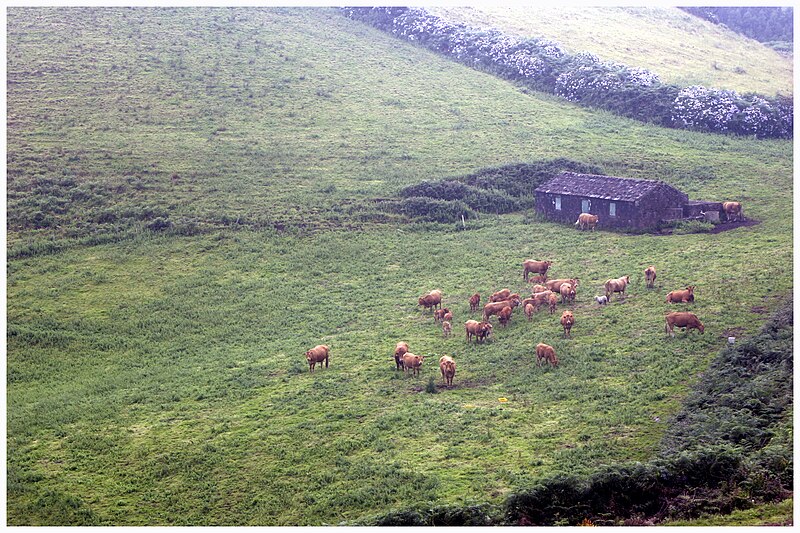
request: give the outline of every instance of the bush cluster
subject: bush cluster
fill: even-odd
[[[556,42],[538,38],[521,39],[494,29],[481,30],[450,22],[432,15],[422,8],[349,7],[342,10],[347,17],[363,21],[406,40],[416,42],[471,66],[524,84],[532,89],[555,94],[584,105],[602,108],[630,118],[669,127],[721,133],[753,135],[762,138],[788,138],[792,137],[793,111],[791,98],[782,97],[770,98],[753,94],[740,95],[733,91],[719,91],[695,86],[686,88],[662,83],[657,75],[645,69],[633,68],[618,63],[602,61],[592,53],[567,54]]]

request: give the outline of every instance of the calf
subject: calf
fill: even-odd
[[[555,313],[558,300],[556,293],[552,292],[551,292],[548,297],[549,310],[550,314],[554,314]]]
[[[433,311],[433,315],[435,322],[439,322],[444,319],[443,318],[448,309],[444,308],[442,309],[436,309]]]
[[[452,323],[453,316],[451,312],[447,309],[446,310],[445,308],[446,312],[443,317],[443,321],[447,321]]]
[[[317,345],[305,353],[309,365],[309,369],[313,374],[316,363],[320,363],[325,362],[325,367],[328,368],[329,360],[329,354],[330,348],[326,345]]]
[[[527,260],[523,262],[523,278],[527,282],[529,273],[535,273],[540,274],[546,277],[547,270],[548,270],[552,263],[551,261],[543,261]]]
[[[535,293],[543,292],[549,290],[546,286],[539,284],[537,284],[533,286],[532,290],[532,294],[537,294]]]
[[[502,327],[506,327],[511,318],[512,314],[512,307],[508,306],[502,309],[498,314],[499,321]]]
[[[482,322],[480,331],[478,335],[478,340],[483,341],[487,338],[492,334],[492,329],[493,327],[491,323],[487,322]]]
[[[475,293],[475,294],[471,296],[469,300],[470,306],[470,311],[476,311],[478,308],[480,301],[480,295],[479,293]]]
[[[578,218],[575,224],[581,231],[589,227],[593,232],[599,220],[598,216],[586,213],[581,213]]]
[[[667,294],[666,301],[668,303],[690,303],[694,302],[694,292],[695,286],[687,286],[685,290],[674,290]]]
[[[564,311],[561,318],[561,323],[564,329],[564,338],[571,337],[570,332],[572,326],[574,325],[575,321],[573,313],[570,311]]]
[[[452,331],[452,325],[450,321],[445,320],[442,322],[442,326],[443,336],[448,338]]]
[[[545,274],[538,274],[528,279],[527,281],[531,283],[544,283],[547,279],[547,275]]]
[[[443,379],[448,387],[452,386],[453,378],[456,372],[456,365],[454,360],[450,357],[445,355],[440,358],[439,363],[440,368]]]
[[[620,278],[607,280],[604,285],[605,287],[605,296],[610,300],[611,295],[614,293],[621,293],[621,297],[623,296],[627,286],[630,282],[629,277],[627,275]]]
[[[524,311],[528,321],[531,321],[533,313],[534,313],[534,308],[533,304],[529,303],[524,306]]]
[[[608,302],[608,298],[604,295],[600,296],[595,296],[594,298],[596,302],[600,305],[606,305]]]
[[[404,372],[411,370],[413,375],[419,375],[419,371],[425,357],[417,355],[408,352],[403,355],[403,360]]]
[[[541,366],[542,361],[545,361],[554,367],[558,367],[558,360],[555,353],[553,347],[543,343],[539,343],[536,347],[537,367]]]
[[[469,320],[465,322],[466,338],[468,343],[474,335],[476,342],[484,340],[491,332],[492,327],[490,323],[486,322],[480,322],[473,320]]]
[[[578,278],[572,278],[570,279],[556,279],[545,282],[544,285],[548,290],[559,292],[560,288],[563,283],[570,283],[573,287],[577,288],[579,284]]]
[[[541,306],[547,303],[549,303],[551,294],[555,294],[553,292],[548,290],[548,291],[541,292],[533,294],[530,298],[527,298],[520,303],[524,306],[528,304],[532,304],[534,308],[534,312],[538,312]]]
[[[520,304],[519,295],[514,294],[510,300],[503,301],[499,302],[493,302],[489,303],[484,306],[483,319],[486,322],[492,315],[497,314],[505,307],[510,306],[512,309]]]
[[[704,332],[704,326],[697,316],[689,312],[671,312],[666,315],[665,333],[674,338],[674,327],[683,327],[687,333],[691,329],[698,329],[702,335]]]
[[[645,275],[646,285],[647,288],[653,288],[656,278],[656,271],[654,266],[649,266],[644,272]]]

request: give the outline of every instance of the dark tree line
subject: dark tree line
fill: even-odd
[[[735,31],[760,42],[793,42],[793,7],[682,7],[683,10],[691,14],[717,24],[723,24]]]

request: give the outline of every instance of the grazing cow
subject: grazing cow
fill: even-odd
[[[490,303],[504,301],[510,299],[511,291],[505,288],[492,294],[489,300]]]
[[[578,278],[572,278],[570,279],[556,279],[548,281],[544,284],[547,289],[552,291],[559,292],[560,288],[563,283],[570,283],[573,287],[577,288],[579,286],[579,282]]]
[[[510,306],[512,309],[519,305],[520,305],[519,295],[513,294],[510,300],[503,301],[499,302],[494,302],[488,303],[484,306],[483,319],[484,321],[488,321],[489,317],[500,312],[505,307]]]
[[[539,284],[537,284],[533,286],[532,290],[532,294],[537,294],[535,293],[543,292],[549,290],[546,286]]]
[[[470,311],[476,311],[478,308],[480,301],[480,295],[479,293],[475,293],[475,294],[471,296],[469,300],[470,306]]]
[[[545,261],[525,260],[523,263],[523,278],[527,282],[529,273],[533,273],[540,274],[546,277],[547,270],[548,270],[552,263],[551,261]]]
[[[594,298],[596,302],[600,305],[605,305],[608,303],[608,299],[609,298],[604,295],[600,296],[595,296]]]
[[[694,292],[695,286],[687,286],[685,290],[674,290],[667,294],[666,301],[668,303],[690,303],[694,302]]]
[[[502,309],[498,314],[499,322],[502,327],[506,327],[511,318],[512,314],[512,307],[508,306]]]
[[[647,288],[653,288],[656,278],[656,271],[654,266],[649,266],[644,272],[645,275],[646,285]]]
[[[537,367],[541,366],[542,361],[545,361],[550,364],[554,367],[558,367],[558,360],[556,356],[555,351],[552,346],[542,343],[536,345]]]
[[[413,375],[419,375],[419,371],[425,357],[417,355],[408,352],[403,355],[404,372],[411,370]]]
[[[585,230],[587,227],[592,229],[593,232],[599,220],[598,216],[587,213],[581,213],[578,218],[575,224],[581,230]]]
[[[316,363],[320,363],[325,362],[325,367],[327,368],[329,364],[329,354],[330,348],[326,345],[317,345],[305,353],[309,365],[309,369],[313,374]]]
[[[576,292],[575,288],[572,284],[568,283],[563,283],[560,287],[559,292],[561,296],[561,303],[573,302],[576,296]]]
[[[433,290],[418,299],[418,305],[426,307],[424,309],[434,308],[438,305],[439,308],[441,308],[442,295],[441,291],[437,290]]]
[[[409,351],[409,345],[405,342],[402,341],[397,343],[394,353],[394,357],[396,364],[396,370],[403,369],[403,363],[402,356]]]
[[[453,378],[456,372],[456,365],[454,360],[449,356],[444,356],[440,357],[439,364],[443,380],[448,387],[452,386]]]
[[[674,327],[684,327],[687,334],[690,329],[698,329],[702,335],[704,332],[704,326],[695,314],[688,312],[671,312],[666,315],[666,320],[665,331],[670,337],[674,337]]]
[[[723,210],[727,217],[729,221],[737,221],[743,219],[741,203],[737,202],[723,202],[722,204]]]
[[[605,287],[605,293],[606,297],[610,300],[611,295],[614,293],[621,293],[621,297],[624,296],[625,289],[630,282],[628,274],[620,278],[607,280],[604,285]]]
[[[442,326],[443,336],[448,338],[451,333],[452,329],[452,324],[449,320],[444,320],[442,323]]]
[[[551,292],[548,297],[549,308],[550,314],[554,314],[555,312],[558,301],[558,298],[556,294],[557,293]]]
[[[545,274],[538,274],[529,278],[527,281],[531,283],[544,283],[547,279],[547,275]]]
[[[524,312],[528,320],[530,321],[534,312],[534,308],[533,304],[529,303],[524,306]]]
[[[574,325],[575,321],[573,313],[570,311],[564,311],[561,318],[561,323],[564,329],[564,338],[571,337],[570,332],[572,326]]]
[[[491,334],[492,326],[489,322],[480,322],[473,320],[469,320],[465,322],[465,326],[467,342],[469,342],[474,335],[477,341],[482,341]]]

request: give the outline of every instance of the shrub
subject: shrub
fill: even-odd
[[[443,223],[460,221],[462,216],[466,219],[474,218],[476,216],[474,211],[469,208],[465,203],[459,200],[442,200],[425,197],[408,197],[396,203],[395,208],[401,213],[411,217],[419,218],[424,220]]]

